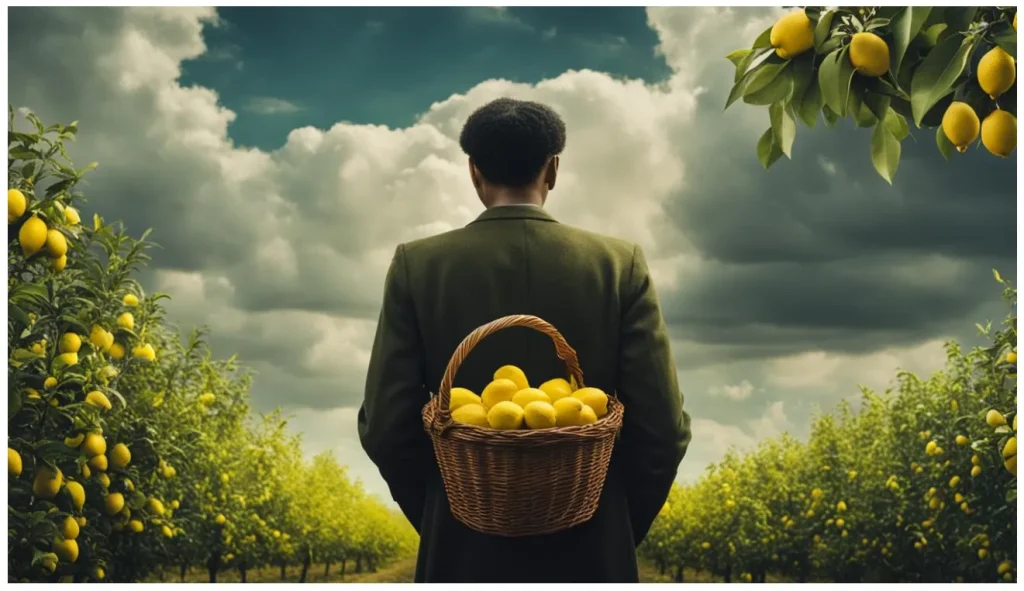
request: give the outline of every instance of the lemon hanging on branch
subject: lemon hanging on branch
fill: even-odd
[[[766,170],[783,156],[791,158],[799,120],[812,129],[821,118],[830,128],[846,117],[858,128],[871,128],[870,157],[877,173],[891,184],[901,161],[901,143],[912,134],[912,128],[933,130],[940,154],[948,160],[954,151],[965,151],[980,138],[990,153],[1004,158],[1015,150],[1016,84],[1016,11],[995,7],[804,7],[783,15],[747,48],[735,50],[726,56],[735,66],[734,84],[726,101],[726,108],[738,101],[766,109],[768,128],[756,143],[757,158]],[[987,134],[982,123],[997,111]]]

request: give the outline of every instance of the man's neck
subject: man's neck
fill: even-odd
[[[502,192],[494,195],[490,202],[489,208],[494,207],[517,205],[525,205],[543,207],[543,197],[537,192],[522,193],[518,192]]]

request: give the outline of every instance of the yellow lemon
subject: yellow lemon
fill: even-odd
[[[997,572],[1001,575],[1012,572],[1013,566],[1013,562],[1008,560],[1000,563],[997,568]]]
[[[1017,125],[1015,117],[1007,111],[1001,110],[995,110],[986,117],[981,127],[981,136],[983,145],[993,154],[1004,158],[1010,155],[1016,147],[1017,131]]]
[[[506,378],[499,378],[489,383],[485,388],[481,395],[481,401],[485,408],[490,409],[498,403],[504,401],[511,401],[513,397],[520,389],[514,381]]]
[[[130,330],[134,328],[134,318],[132,314],[128,312],[125,312],[118,316],[116,321],[118,326],[126,329]]]
[[[85,433],[80,433],[72,437],[64,437],[64,445],[71,447],[77,447],[82,444],[82,441],[85,440]]]
[[[9,225],[21,218],[24,214],[27,208],[27,200],[24,194],[19,189],[8,189],[8,219]]]
[[[121,512],[124,507],[124,496],[120,493],[115,492],[107,495],[104,500],[105,510],[108,515],[112,516]]]
[[[138,297],[133,294],[126,294],[122,300],[125,305],[130,307],[134,307],[138,306],[139,302]]]
[[[571,385],[563,378],[556,378],[547,381],[540,385],[539,389],[548,395],[552,403],[562,398],[571,396],[573,392]]]
[[[101,391],[92,391],[87,394],[85,401],[88,404],[95,407],[104,409],[108,411],[112,409],[112,405],[107,397]]]
[[[133,348],[133,356],[137,358],[145,359],[149,361],[155,361],[156,355],[152,345],[148,344],[138,345]]]
[[[77,511],[81,511],[84,505],[86,498],[84,487],[79,483],[74,481],[70,481],[66,483],[66,488],[71,496],[73,505]]]
[[[36,497],[41,499],[48,500],[53,499],[57,494],[63,484],[63,474],[59,468],[54,469],[46,465],[40,465],[33,482],[33,492]]]
[[[161,533],[167,538],[172,538],[173,536],[173,532],[170,527],[166,526],[168,525],[163,525],[161,528]]]
[[[580,421],[581,425],[586,425],[596,423],[598,419],[596,412],[589,406],[585,405],[581,411],[580,416]]]
[[[49,229],[47,232],[46,245],[47,254],[52,258],[59,258],[66,255],[68,248],[66,239],[62,232],[56,229]]]
[[[960,481],[960,477],[957,475],[953,475],[948,483],[950,488],[955,488],[959,485]]]
[[[963,446],[968,445],[969,441],[967,437],[963,435],[958,435],[955,440],[957,445],[959,446]]]
[[[67,262],[67,255],[62,256],[57,258],[52,259],[50,263],[51,268],[54,272],[58,272],[62,271],[66,268]]]
[[[25,255],[30,256],[40,251],[46,243],[47,239],[47,227],[44,221],[34,215],[24,223],[19,231],[19,242]]]
[[[80,532],[78,523],[76,519],[68,515],[61,524],[61,534],[66,539],[73,540],[77,538]]]
[[[468,404],[482,404],[481,398],[471,391],[465,388],[455,387],[451,389],[450,394],[449,410],[453,411]]]
[[[518,429],[522,426],[524,418],[524,412],[522,408],[510,401],[500,401],[490,408],[487,414],[487,420],[491,428],[502,430],[513,430]]]
[[[53,553],[46,553],[41,556],[40,561],[41,566],[47,571],[51,573],[55,571],[58,561],[57,555]]]
[[[59,351],[62,353],[76,353],[80,350],[82,343],[81,337],[74,333],[66,333],[61,336],[59,343]]]
[[[211,405],[215,402],[216,398],[213,393],[206,392],[199,397],[198,401],[205,406]]]
[[[81,444],[81,451],[89,458],[104,454],[107,448],[107,444],[103,436],[97,433],[88,433],[84,438]]]
[[[526,425],[530,429],[544,429],[556,426],[556,413],[554,407],[548,402],[538,400],[528,403],[524,408],[524,416]]]
[[[505,365],[496,370],[493,377],[494,380],[504,379],[508,379],[514,382],[517,386],[517,391],[528,388],[530,387],[525,374],[521,369],[513,365]]]
[[[113,469],[118,470],[122,470],[127,466],[131,459],[131,455],[128,447],[123,443],[118,443],[112,449],[110,454],[110,464]]]
[[[994,100],[1007,91],[1014,85],[1016,75],[1014,58],[1000,47],[996,46],[985,54],[979,62],[977,69],[977,78],[981,89]]]
[[[601,389],[587,387],[574,392],[572,396],[580,400],[594,411],[598,417],[602,417],[607,414],[608,401],[608,397]]]
[[[869,77],[880,77],[889,71],[890,61],[889,48],[882,38],[872,32],[861,32],[853,35],[850,44],[849,57],[851,63],[859,74]]]
[[[62,541],[53,541],[52,551],[63,561],[73,563],[77,560],[79,553],[79,548],[77,542],[73,539],[66,539]]]
[[[92,469],[97,470],[101,472],[105,472],[108,468],[108,458],[104,455],[98,455],[93,457],[89,460],[88,464]]]
[[[223,525],[226,521],[226,517],[222,514],[218,514],[215,519],[215,522],[219,525]]]
[[[43,388],[49,390],[55,388],[57,385],[57,379],[51,376],[45,379],[44,381]]]
[[[578,398],[568,397],[557,400],[553,405],[556,415],[556,423],[557,427],[576,426],[581,425],[581,415],[585,406]]]
[[[840,500],[837,504],[836,508],[837,512],[845,512],[847,509],[847,505],[844,501]]]
[[[112,359],[118,360],[123,358],[125,354],[125,350],[123,346],[117,343],[111,343],[109,351],[110,355]]]
[[[15,450],[11,448],[8,448],[8,471],[10,476],[18,478],[22,472],[23,467],[22,463],[22,459],[19,453]]]
[[[780,58],[790,59],[805,52],[812,47],[814,34],[813,25],[803,9],[799,9],[788,14],[779,19],[772,28],[770,34],[770,43]]]
[[[973,108],[965,102],[953,101],[943,115],[942,124],[943,131],[948,140],[962,153],[966,151],[969,145],[977,139],[980,131],[980,121]]]
[[[144,531],[144,526],[141,521],[136,519],[129,520],[128,526],[129,530],[134,533],[140,533]]]
[[[528,404],[535,401],[551,402],[550,398],[546,393],[539,389],[533,388],[527,388],[517,392],[513,397],[511,401],[515,404],[525,409]]]
[[[457,422],[480,427],[490,427],[487,418],[487,411],[482,404],[469,403],[459,407],[452,412],[452,419]]]
[[[101,484],[102,488],[108,489],[110,485],[110,478],[106,473],[102,472],[98,472],[96,477],[97,481]]]
[[[986,421],[989,426],[993,428],[996,428],[1000,426],[1006,425],[1006,421],[1004,416],[995,409],[990,409],[986,415]]]
[[[67,224],[71,226],[78,225],[81,220],[79,212],[75,208],[71,207],[66,207],[64,212],[65,216],[65,220]]]
[[[1007,363],[1012,364],[1016,364],[1017,358],[1017,354],[1012,351],[1007,353],[1006,358]]]
[[[98,325],[93,325],[90,332],[89,341],[94,347],[101,350],[106,348],[107,338],[107,331]]]
[[[70,352],[68,353],[63,353],[57,356],[54,360],[54,367],[56,368],[73,366],[79,363],[78,353],[74,352]]]
[[[147,509],[152,513],[158,516],[162,516],[165,512],[165,508],[162,502],[154,497],[150,497],[147,502]]]

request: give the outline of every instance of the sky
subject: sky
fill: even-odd
[[[694,439],[678,473],[680,482],[692,481],[730,448],[743,450],[786,431],[805,438],[814,414],[860,397],[859,386],[891,387],[898,367],[927,375],[943,366],[945,341],[979,344],[974,322],[1000,321],[1006,311],[990,269],[1013,279],[1016,267],[1016,160],[999,160],[980,149],[943,161],[928,130],[913,130],[892,187],[876,176],[869,158],[870,133],[842,123],[837,130],[799,128],[792,156],[763,171],[754,146],[769,124],[766,108],[738,104],[723,112],[734,68],[723,56],[750,43],[783,12],[767,8],[146,8],[9,8],[9,103],[35,111],[45,123],[80,120],[79,137],[69,151],[76,164],[101,163],[89,177],[83,216],[123,221],[137,235],[150,226],[160,247],[141,279],[146,290],[170,292],[169,319],[184,331],[205,324],[216,356],[236,354],[256,373],[252,396],[257,410],[285,408],[309,455],[331,449],[371,491],[388,498],[386,486],[359,446],[355,425],[386,272],[397,244],[465,225],[483,211],[469,181],[457,134],[472,110],[502,95],[545,102],[565,118],[569,139],[548,209],[559,221],[633,241],[645,250],[668,327]]]

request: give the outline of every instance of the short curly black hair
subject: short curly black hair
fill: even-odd
[[[461,132],[460,143],[463,150],[473,161],[486,180],[494,184],[514,188],[522,188],[534,181],[549,158],[562,152],[566,141],[566,129],[561,117],[552,109],[539,103],[506,98],[499,98],[477,109],[467,120]]]

